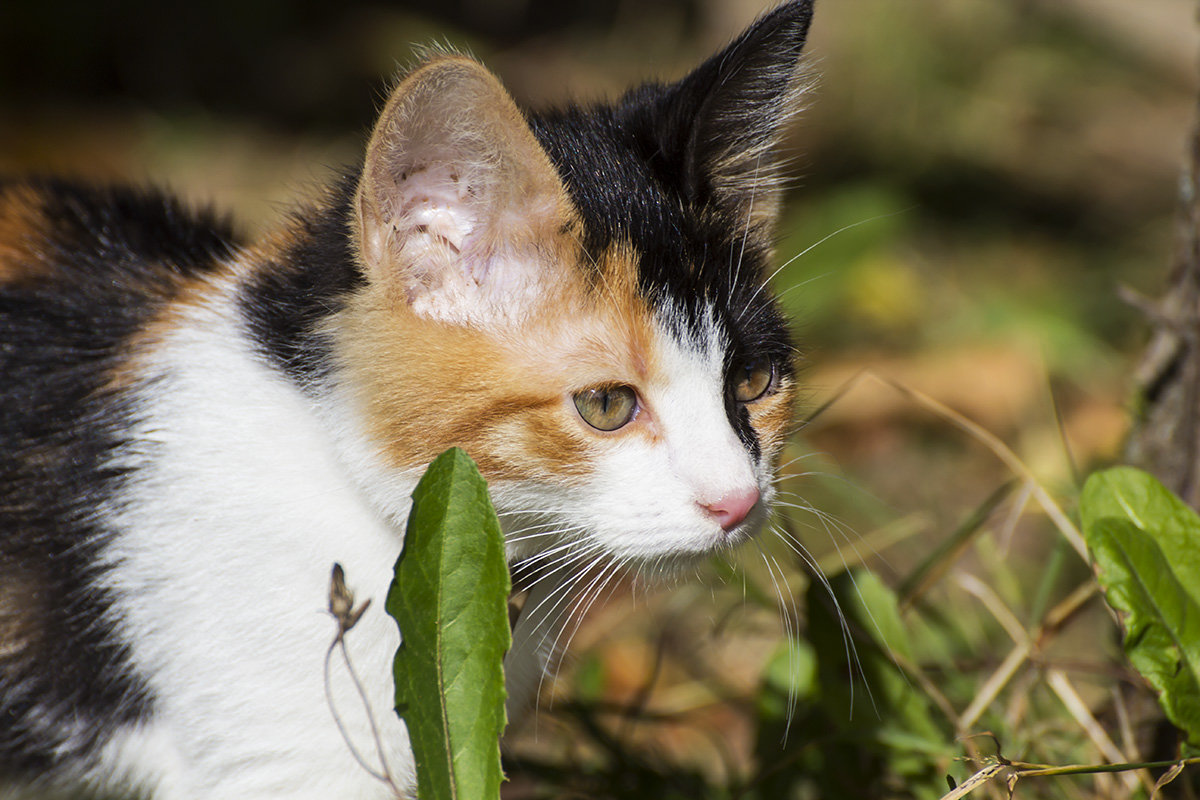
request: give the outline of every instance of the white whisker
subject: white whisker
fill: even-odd
[[[850,698],[850,713],[853,714],[855,685],[854,674],[856,670],[863,679],[863,684],[873,708],[877,709],[874,697],[856,647],[849,622],[842,609],[829,579],[820,568],[815,558],[792,532],[773,523],[770,528],[788,548],[797,555],[807,567],[809,574],[818,581],[831,601],[841,630],[849,674]]]
[[[910,209],[903,209],[892,213],[878,215],[846,225],[828,234],[799,252],[788,259],[769,275],[765,281],[760,285],[746,302],[744,308],[749,308],[751,304],[757,297],[773,280],[778,274],[799,259],[830,239],[845,232],[869,223],[906,213]]]

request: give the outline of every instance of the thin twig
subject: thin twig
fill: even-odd
[[[1033,495],[1060,532],[1086,563],[1090,563],[1086,542],[1079,530],[1039,482],[1028,467],[1014,452],[997,437],[978,424],[928,395],[894,380],[873,372],[867,372],[869,376],[909,397],[971,435],[991,450],[1011,471],[1030,483]]]
[[[339,732],[353,757],[360,766],[373,777],[382,782],[391,784],[390,776],[374,769],[359,752],[354,744],[334,703],[331,682],[331,663],[333,653],[344,640],[340,636],[332,641],[327,650],[324,663],[324,685],[327,702]]]
[[[334,563],[332,570],[329,597],[329,612],[338,624],[338,629],[327,650],[324,662],[324,685],[327,702],[340,734],[357,763],[373,777],[387,785],[396,797],[403,796],[390,770],[378,724],[362,683],[354,667],[345,643],[345,636],[359,621],[372,602],[369,598],[356,608],[354,604],[354,594],[347,586],[343,569],[340,564]],[[380,770],[373,769],[360,753],[350,737],[334,701],[331,682],[331,659],[335,649],[339,650],[353,684],[365,711],[380,765]]]
[[[998,756],[996,762],[988,764],[950,792],[942,796],[939,800],[959,800],[984,785],[993,781],[999,776],[1003,776],[1011,794],[1013,788],[1019,779],[1024,778],[1093,774],[1120,773],[1137,770],[1167,769],[1172,771],[1171,780],[1185,767],[1200,764],[1200,757],[1172,761],[1136,762],[1115,764],[1054,766],[1013,761]]]

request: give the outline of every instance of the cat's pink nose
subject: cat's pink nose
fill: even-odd
[[[753,487],[749,489],[734,491],[711,503],[701,503],[702,507],[712,514],[725,531],[730,531],[743,522],[760,499],[760,494],[757,488]]]

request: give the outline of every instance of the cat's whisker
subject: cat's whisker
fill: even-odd
[[[792,492],[781,492],[775,502],[776,508],[788,508],[802,512],[817,520],[837,552],[844,568],[849,569],[851,561],[847,559],[842,551],[842,543],[848,547],[853,555],[853,563],[865,563],[866,559],[863,552],[859,551],[859,544],[865,541],[855,530],[827,512],[817,508],[802,497]],[[887,566],[891,566],[887,556],[872,546],[869,554]],[[817,530],[819,526],[796,520],[800,524],[810,529]],[[794,497],[796,502],[788,501],[785,497]]]
[[[496,510],[496,514],[499,518],[503,519],[507,517],[518,516],[538,517],[539,516],[548,517],[561,516],[564,512],[564,508],[518,508],[512,509]]]
[[[863,684],[873,708],[876,708],[875,700],[859,655],[850,624],[841,607],[831,583],[810,551],[786,528],[776,524],[770,524],[771,531],[802,560],[811,576],[819,582],[831,602],[841,630],[849,672],[850,688],[850,696],[849,701],[852,714],[854,705],[854,676],[855,670],[863,679]],[[862,597],[855,583],[856,592]]]
[[[576,571],[573,575],[565,597],[568,601],[558,613],[556,624],[558,631],[554,644],[556,650],[563,632],[571,620],[580,621],[576,613],[584,600],[596,585],[608,574],[620,569],[620,564],[617,560],[600,556],[590,562],[582,569]],[[586,580],[587,584],[581,590],[578,586]],[[600,571],[594,572],[596,566],[600,566]]]
[[[534,565],[529,583],[530,587],[563,571],[564,568],[598,553],[602,554],[604,549],[599,543],[591,543],[583,547],[566,547],[561,549],[552,556],[545,559],[535,556],[521,562],[516,568],[523,573]],[[534,611],[541,606],[535,606]]]
[[[785,474],[785,471],[794,464],[801,461],[821,456],[823,454],[816,452],[808,452],[794,457],[776,467],[775,473],[768,478],[773,482],[776,482],[797,477],[805,477],[816,473]]]
[[[835,527],[846,536],[846,531],[853,533],[847,526],[830,513],[816,507],[802,495],[797,492],[786,490],[778,490],[774,506],[792,508],[810,514],[819,519],[824,523]],[[825,473],[801,473],[797,475],[801,477],[807,475],[821,475]]]
[[[774,293],[774,300],[781,301],[792,292],[803,288],[811,284],[828,277],[833,273],[823,273],[792,284],[780,291]],[[757,322],[759,314],[769,311],[773,305],[768,302],[760,302],[751,308],[751,304],[747,303],[743,310],[752,312],[749,317],[743,316],[740,321],[747,325]],[[791,346],[790,350],[797,355],[802,354],[798,347]],[[761,286],[768,287],[770,279]],[[792,262],[794,258],[786,262],[784,267]]]
[[[581,529],[576,526],[566,526],[561,522],[541,526],[530,526],[506,534],[505,538],[506,544],[516,544],[528,541],[558,537],[570,533],[577,532]]]
[[[502,530],[508,524],[518,524],[526,528],[535,528],[539,526],[549,526],[560,524],[563,519],[569,518],[570,514],[560,509],[552,510],[497,512],[497,516],[501,523]]]
[[[546,600],[554,599],[552,606],[553,618],[551,628],[557,631],[547,650],[549,662],[553,665],[553,677],[546,671],[539,678],[538,696],[548,677],[552,680],[557,680],[560,654],[564,652],[560,647],[561,638],[568,626],[580,624],[581,618],[576,617],[575,613],[582,598],[607,571],[617,569],[619,565],[601,555],[593,559],[580,569],[575,570],[555,588],[555,592],[548,596]],[[603,565],[599,571],[582,591],[578,591],[578,584],[582,581],[594,570],[597,565]]]
[[[531,570],[533,576],[530,581],[530,587],[547,579],[559,577],[571,566],[583,560],[605,552],[601,543],[572,541],[558,548],[554,552],[544,556],[540,553],[522,561],[514,566],[514,570],[523,573]]]
[[[831,514],[812,505],[802,498],[798,497],[796,503],[783,498],[793,494],[789,492],[780,492],[774,503],[775,508],[788,508],[806,513],[816,519],[827,533],[832,534],[835,530],[841,538],[849,544],[852,544],[851,535],[855,532]],[[806,527],[817,529],[813,524]]]
[[[511,546],[533,541],[545,542],[547,546],[556,541],[567,543],[574,540],[571,534],[582,534],[583,528],[576,524],[572,524],[562,519],[554,519],[538,523],[534,523],[509,531],[505,531],[504,536],[506,544]]]
[[[507,546],[514,546],[532,541],[536,541],[548,546],[563,538],[563,536],[571,531],[573,526],[561,520],[542,524],[528,525],[510,530],[506,530],[502,528],[504,540]]]
[[[605,564],[597,575],[581,590],[574,592],[568,607],[559,618],[559,632],[555,639],[552,651],[558,653],[567,652],[584,619],[591,608],[612,580],[624,571],[624,566],[619,560],[612,560]],[[564,632],[567,637],[565,642],[561,641]],[[580,573],[580,579],[588,573]],[[594,564],[588,567],[588,572],[593,568]],[[557,670],[555,676],[557,680]]]
[[[888,658],[907,685],[911,690],[912,686],[907,672],[898,661],[882,628],[871,609],[871,605],[864,601],[861,606],[865,612],[870,623],[887,653]],[[853,570],[847,570],[846,573],[861,601],[865,600]],[[874,700],[872,696],[872,703],[874,707]],[[875,711],[878,715],[878,707]]]
[[[559,522],[555,524],[548,524],[544,526],[532,526],[515,531],[505,536],[506,544],[517,544],[529,540],[541,540],[553,537],[561,537],[566,534],[576,533],[582,530],[577,526],[572,526]]]
[[[604,552],[600,545],[592,545],[586,548],[575,547],[571,542],[567,546],[561,547],[543,557],[539,555],[522,561],[514,569],[515,574],[522,576],[522,580],[527,582],[530,587],[549,576],[562,571],[566,567],[582,559],[590,557],[595,554]]]
[[[800,617],[795,595],[788,583],[786,573],[775,558],[767,554],[756,540],[758,552],[767,568],[781,605],[780,612],[784,628],[785,639],[788,644],[788,674],[792,676],[796,674],[794,643],[798,638],[798,622]],[[787,712],[784,736],[785,742],[790,729],[797,703],[796,687],[793,681],[789,681],[787,692]]]
[[[777,275],[797,260],[806,255],[817,247],[838,235],[873,222],[906,213],[909,209],[902,210],[886,214],[882,214],[848,224],[828,234],[789,258],[768,276],[766,280],[760,285],[746,302],[747,308],[757,297],[774,279]]]
[[[821,470],[806,470],[776,474],[768,478],[769,483],[773,485],[781,485],[789,482],[798,480],[822,477],[826,477],[828,473]],[[786,466],[790,466],[800,459],[795,459]],[[799,496],[796,492],[786,492],[789,494]]]
[[[620,561],[614,561],[605,568],[604,576],[602,581],[595,580],[579,594],[571,609],[566,627],[572,629],[563,645],[563,651],[568,651],[573,640],[583,621],[592,607],[603,595],[604,591],[612,581],[624,572],[624,567]]]
[[[799,524],[811,530],[820,530],[824,532],[837,555],[843,569],[848,571],[853,563],[865,563],[864,555],[858,549],[857,543],[862,538],[834,517],[811,506],[791,504],[780,500],[776,505],[780,508],[790,508],[808,513],[817,520],[818,525],[800,521]],[[853,558],[849,560],[843,550],[843,545],[849,548]],[[794,534],[789,531],[787,534],[790,539],[799,543]],[[876,557],[882,557],[875,551]]]

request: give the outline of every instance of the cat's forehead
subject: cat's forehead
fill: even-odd
[[[706,351],[717,341],[738,350],[778,349],[782,359],[790,346],[786,325],[765,285],[770,249],[766,233],[747,216],[696,200],[695,176],[688,176],[674,160],[662,157],[660,144],[638,122],[612,107],[573,108],[535,117],[530,124],[557,169],[579,218],[585,270],[598,264],[619,265],[656,318],[678,341]]]
[[[644,278],[646,255],[627,239],[614,239],[599,255],[585,254],[581,270],[588,280],[583,307],[567,329],[593,331],[589,341],[581,342],[589,351],[602,353],[610,349],[612,365],[619,364],[636,381],[661,380],[670,363],[677,362],[683,352],[687,359],[712,366],[719,372],[730,342],[715,305],[706,297],[692,294],[691,303],[684,303],[673,291],[648,290]],[[591,322],[580,327],[580,319]]]

